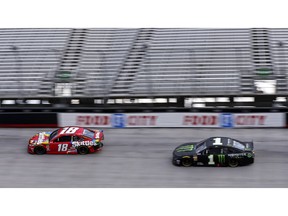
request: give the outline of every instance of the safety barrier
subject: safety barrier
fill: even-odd
[[[187,112],[183,113],[116,113],[112,114],[104,113],[106,114],[92,113],[58,113],[58,122],[59,126],[73,125],[77,126],[109,128],[121,128],[144,127],[179,127],[184,128],[186,127],[191,128],[195,127],[200,128],[270,128],[274,127],[277,128],[286,127],[286,113],[196,113]]]
[[[122,128],[151,127],[158,128],[156,127],[193,128],[285,128],[288,124],[288,114],[283,112],[278,112],[274,113],[270,112],[248,113],[222,113],[204,112],[200,113],[186,112],[173,112],[121,113],[52,113],[48,112],[38,113],[12,113],[5,112],[7,113],[0,113],[0,127],[8,128],[11,127],[60,127],[69,125],[72,126],[76,126],[104,128]]]
[[[0,116],[0,127],[9,128],[16,127],[18,128],[23,127],[27,128],[27,127],[31,128],[50,127],[57,127],[58,125],[57,113],[14,113],[10,112],[12,113],[1,113]]]

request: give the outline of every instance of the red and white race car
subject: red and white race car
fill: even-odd
[[[52,132],[42,132],[38,133],[31,138],[30,138],[28,146],[28,153],[41,155],[46,153],[49,154],[86,154],[96,152],[102,149],[103,145],[102,140],[104,140],[104,134],[102,130],[92,130],[87,128],[77,127],[72,126],[70,127],[66,127],[60,128]]]

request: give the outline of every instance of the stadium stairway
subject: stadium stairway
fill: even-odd
[[[56,96],[80,96],[84,94],[85,78],[86,80],[85,74],[78,73],[78,70],[87,32],[87,29],[70,29],[70,33],[67,39],[66,44],[61,56],[60,61],[58,64],[57,69],[51,77],[45,77],[42,84],[40,89],[39,94],[45,95],[46,92],[52,89],[56,89],[50,93]]]
[[[113,87],[115,79],[116,79],[121,68],[126,58],[133,43],[134,39],[137,34],[137,29],[130,29],[104,28],[100,29],[96,28],[97,29],[89,29],[87,33],[87,37],[85,42],[80,64],[79,69],[79,74],[85,74],[86,80],[84,88],[84,96],[104,97],[109,95],[109,93]]]
[[[254,71],[256,71],[257,72],[260,68],[260,71],[264,69],[272,71],[272,65],[270,48],[269,39],[269,30],[265,28],[258,28],[254,29],[255,28],[251,29],[251,39],[252,59],[254,67]]]
[[[114,82],[113,87],[110,92],[110,95],[113,96],[121,95],[130,93],[130,88],[133,82],[134,82],[134,78],[137,73],[139,70],[144,60],[146,55],[147,49],[149,49],[149,44],[152,39],[153,41],[153,29],[147,28],[148,29],[142,28],[144,29],[139,29],[137,34],[134,40],[127,56],[121,68],[116,77]]]

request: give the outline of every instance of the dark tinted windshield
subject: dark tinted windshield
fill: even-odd
[[[199,144],[195,147],[197,148],[196,151],[197,153],[205,149],[206,149],[206,143],[204,142]]]
[[[58,134],[58,130],[60,130],[58,129],[54,131],[53,131],[50,136],[49,139],[50,140],[51,140]]]
[[[94,138],[94,132],[90,131],[91,130],[84,129],[83,134],[83,135],[92,139]]]

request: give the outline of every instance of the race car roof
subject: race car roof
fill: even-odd
[[[245,148],[245,144],[242,142],[238,140],[228,137],[211,137],[207,139],[202,141],[197,144],[197,148],[201,146],[202,146],[203,149],[203,145],[207,147],[214,146],[228,146],[233,147],[242,150],[246,149]]]
[[[68,127],[64,127],[59,129],[58,131],[58,135],[62,134],[69,135],[82,135],[84,130],[85,129],[81,127],[69,126]]]
[[[73,126],[70,126],[66,127],[60,128],[56,130],[51,133],[50,138],[51,139],[56,136],[58,137],[60,135],[74,135],[79,136],[84,135],[93,138],[94,134],[94,132],[93,131],[86,128],[79,127]]]

